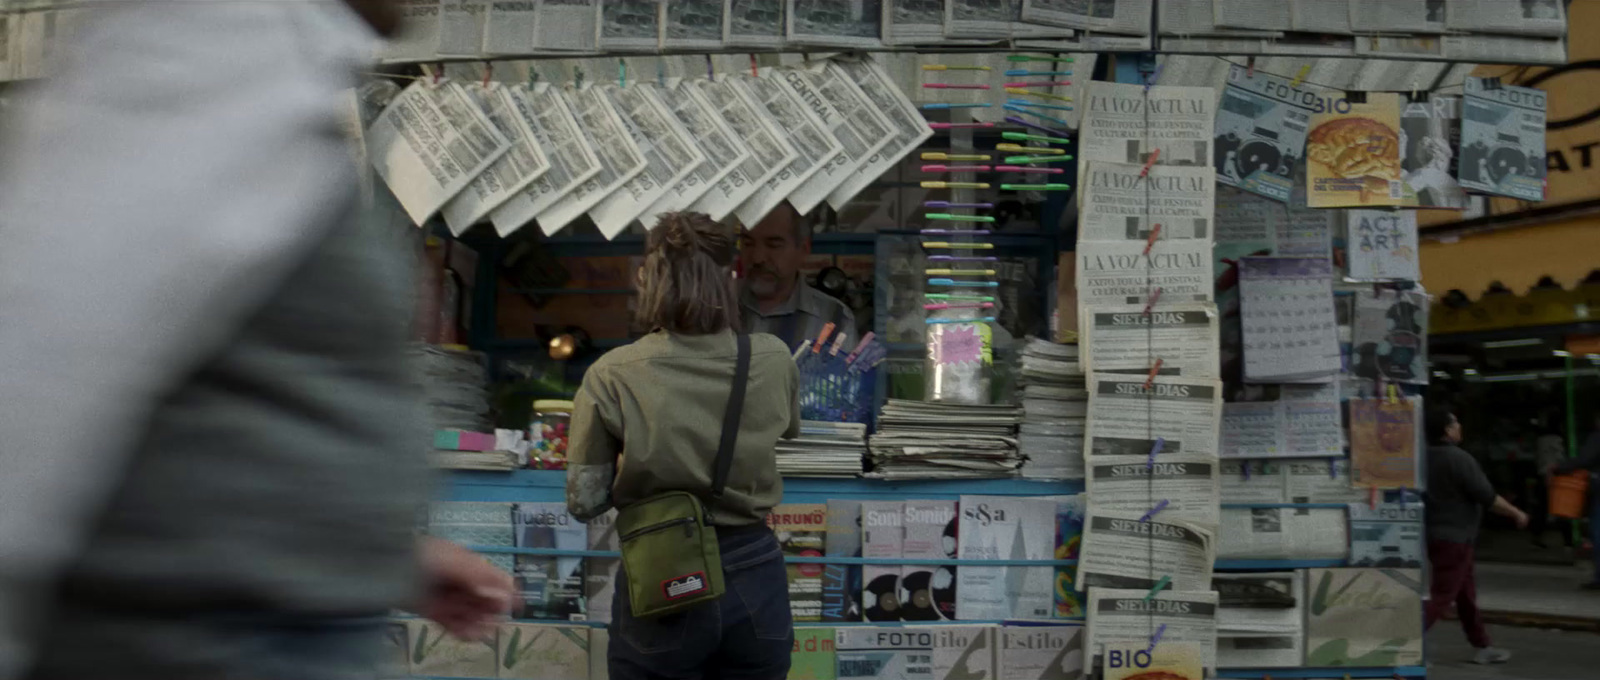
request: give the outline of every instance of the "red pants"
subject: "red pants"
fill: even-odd
[[[1474,544],[1431,540],[1427,544],[1432,570],[1431,598],[1426,607],[1425,628],[1431,628],[1453,602],[1456,606],[1457,613],[1470,644],[1475,648],[1490,647],[1490,641],[1477,606],[1474,563]]]

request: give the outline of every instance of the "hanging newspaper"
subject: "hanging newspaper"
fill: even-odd
[[[609,99],[596,86],[566,93],[582,134],[593,142],[591,146],[600,162],[600,171],[555,200],[535,217],[546,235],[554,234],[645,170],[646,164],[644,153],[636,144]]]
[[[775,69],[766,76],[777,79],[790,89],[799,100],[805,102],[815,116],[825,124],[841,145],[841,153],[790,194],[789,199],[802,214],[808,213],[854,175],[869,158],[891,140],[893,127],[853,81],[840,70],[823,62],[809,69]]]
[[[688,133],[670,112],[653,87],[641,86],[622,88],[607,84],[596,87],[611,101],[624,124],[646,159],[645,171],[637,175],[591,208],[589,214],[604,237],[610,240],[635,220],[642,218],[648,227],[653,226],[654,214],[645,214],[646,210],[666,196],[670,188],[691,175],[706,159],[690,138]]]
[[[1212,565],[1216,557],[1215,531],[1187,521],[1157,518],[1140,520],[1144,512],[1119,512],[1098,510],[1091,506],[1086,517],[1075,585],[1078,590],[1088,589],[1092,593],[1101,588],[1141,588],[1147,593],[1165,577],[1169,579],[1168,588],[1175,591],[1198,590],[1209,587],[1212,575]]]
[[[1249,257],[1240,260],[1241,322],[1245,363],[1244,377],[1247,382],[1275,383],[1296,382],[1330,382],[1342,364],[1336,329],[1337,321],[1332,294],[1332,265],[1325,258],[1271,258]]]
[[[1420,270],[1417,213],[1411,210],[1348,210],[1347,214],[1348,226],[1347,244],[1348,268],[1347,280],[1360,282],[1383,281],[1415,281],[1421,278]]]
[[[1146,240],[1153,225],[1160,225],[1159,239],[1211,239],[1217,174],[1209,167],[1151,167],[1146,173],[1140,165],[1096,161],[1087,164],[1087,175],[1079,180],[1084,189],[1079,229],[1079,238],[1091,241]]]
[[[386,42],[382,56],[385,61],[410,61],[432,59],[438,55],[440,22],[439,14],[441,9],[439,0],[395,0],[399,14],[401,30]],[[0,33],[4,33],[5,22],[0,19]],[[5,56],[0,53],[0,60]]]
[[[601,51],[656,51],[660,48],[661,0],[606,0],[598,3],[599,23],[598,46]]]
[[[1107,646],[1138,644],[1148,645],[1156,630],[1162,630],[1161,641],[1200,644],[1207,669],[1215,670],[1215,654],[1219,597],[1207,584],[1202,591],[1162,591],[1149,598],[1148,590],[1098,588],[1091,592],[1088,619],[1090,635],[1090,655],[1100,659]]]
[[[492,211],[491,218],[500,236],[507,236],[532,221],[534,217],[579,185],[601,172],[601,162],[589,144],[570,108],[564,91],[547,82],[537,84],[531,92],[521,85],[510,88],[509,92],[517,112],[532,133],[534,146],[544,151],[550,164],[550,169]]]
[[[746,95],[743,90],[713,80],[690,79],[683,81],[696,90],[748,148],[750,153],[741,163],[692,206],[693,210],[703,212],[720,221],[726,217],[795,159],[797,154],[761,106]]]
[[[1145,86],[1094,81],[1090,84],[1080,141],[1080,161],[1106,161],[1143,164],[1151,152],[1160,149],[1158,164],[1213,167],[1214,162],[1212,151],[1216,113],[1214,109],[1215,91],[1208,87],[1151,86],[1146,92]]]
[[[1137,0],[1116,2],[1075,0],[1021,0],[1020,17],[1024,21],[1048,25],[1138,35],[1147,35],[1150,23],[1152,3],[1148,0]]]
[[[1304,508],[1268,507],[1264,508],[1223,508],[1217,558],[1225,560],[1343,560],[1348,552],[1348,535],[1345,508]]]
[[[727,47],[774,48],[783,46],[785,39],[784,7],[787,0],[724,0],[724,16],[723,41]]]
[[[1012,25],[1019,17],[1015,1],[995,0],[946,0],[944,4],[945,14],[944,18],[945,36],[949,38],[999,40],[1011,38]]]
[[[1232,503],[1285,503],[1287,498],[1286,483],[1280,462],[1268,460],[1236,460],[1222,459],[1219,464],[1221,494]]]
[[[440,4],[440,25],[438,54],[453,56],[478,56],[482,52],[488,4],[488,0],[443,0]]]
[[[1223,415],[1221,457],[1242,459],[1334,457],[1342,455],[1341,422],[1339,405],[1336,396],[1330,400],[1285,400],[1270,402],[1233,402],[1225,405]]]
[[[1446,3],[1439,0],[1349,0],[1349,19],[1351,30],[1360,33],[1376,32],[1385,33],[1424,33],[1439,34],[1444,32],[1446,25]],[[1460,7],[1465,3],[1455,2],[1456,8],[1451,9],[1450,14],[1464,10]]]
[[[1350,17],[1350,0],[1289,0],[1291,9],[1291,29],[1299,32],[1348,35],[1352,33]]]
[[[475,223],[489,216],[491,211],[548,171],[551,165],[532,129],[530,121],[519,113],[515,96],[510,89],[492,83],[489,89],[475,85],[464,90],[487,114],[497,130],[507,138],[511,145],[509,150],[470,183],[469,187],[443,206],[442,212],[446,223],[454,235],[459,235]]]
[[[944,42],[944,0],[882,0],[882,42],[887,45],[930,44]]]
[[[664,3],[661,48],[666,49],[699,50],[720,50],[723,46],[724,0],[673,0]]]
[[[1173,303],[1212,302],[1213,287],[1211,245],[1209,239],[1173,239],[1156,241],[1146,254],[1146,242],[1141,240],[1083,241],[1078,244],[1077,289],[1081,308],[1111,305],[1144,305],[1155,290],[1161,289],[1159,302]]]
[[[1353,487],[1350,464],[1347,458],[1341,456],[1320,460],[1285,461],[1283,467],[1285,487],[1289,503],[1337,503],[1366,502],[1367,490]]]
[[[1423,534],[1424,509],[1421,494],[1409,489],[1383,491],[1377,502],[1355,502],[1349,504],[1351,547],[1349,563],[1353,567],[1404,567],[1419,568],[1424,565],[1425,557]]]
[[[1459,165],[1461,186],[1471,190],[1528,201],[1543,201],[1546,172],[1545,148],[1546,96],[1543,90],[1498,84],[1498,79],[1469,78],[1465,79],[1465,96],[1460,144],[1461,156]]]
[[[1562,0],[1521,0],[1517,2],[1508,2],[1504,0],[1452,0],[1446,18],[1446,26],[1452,30],[1459,30],[1557,37],[1565,36],[1567,32],[1567,21]]]
[[[435,86],[418,80],[399,94],[381,114],[365,134],[371,162],[416,225],[422,225],[510,148],[510,144],[478,106],[469,99],[463,87],[454,81]]]
[[[839,2],[835,0],[786,0],[787,22],[786,40],[794,44],[852,48],[873,48],[881,46],[882,0]]]
[[[1215,530],[1220,520],[1220,489],[1218,460],[1210,456],[1185,454],[1160,457],[1153,465],[1146,456],[1103,456],[1093,458],[1086,470],[1086,481],[1090,514],[1104,511],[1141,515],[1162,501],[1168,504],[1153,517],[1162,521],[1182,520]]]
[[[644,212],[646,216],[687,209],[703,197],[710,195],[714,187],[750,157],[750,152],[693,85],[684,79],[669,83],[668,96],[661,98],[670,108],[706,161],[676,184],[672,185],[663,197]],[[729,205],[723,213],[730,211],[737,206]]]
[[[1408,384],[1427,384],[1429,379],[1427,355],[1427,327],[1429,312],[1427,294],[1419,292],[1386,290],[1377,291],[1363,290],[1353,292],[1354,304],[1349,373],[1371,380],[1381,379]]]
[[[890,124],[891,137],[877,152],[869,156],[854,173],[829,194],[828,202],[836,210],[842,209],[849,199],[877,180],[934,134],[917,108],[894,83],[878,60],[868,55],[858,59],[835,59],[830,61],[828,69],[837,70],[857,85],[876,111],[884,116]]]
[[[1192,36],[1218,36],[1234,38],[1282,37],[1283,30],[1261,30],[1218,27],[1212,0],[1165,0],[1158,5],[1157,24],[1161,35],[1185,38]]]
[[[489,3],[484,22],[483,52],[492,55],[524,55],[533,53],[542,47],[535,42],[538,23],[538,3],[530,1],[496,0]]]
[[[1460,144],[1461,130],[1461,96],[1435,96],[1414,99],[1405,105],[1402,111],[1400,125],[1403,183],[1403,207],[1465,209],[1467,205],[1467,196],[1456,177],[1458,172],[1455,150]]]
[[[1092,306],[1084,310],[1084,323],[1081,327],[1084,370],[1100,373],[1127,373],[1146,374],[1155,357],[1162,359],[1161,374],[1194,378],[1219,378],[1219,331],[1217,311],[1214,305],[1199,303],[1179,303],[1168,305],[1158,305],[1148,313],[1139,305]]]
[[[1217,226],[1215,256],[1219,260],[1223,259],[1236,260],[1242,256],[1330,257],[1332,235],[1342,211],[1306,208],[1304,204],[1304,187],[1297,184],[1288,203],[1269,200],[1240,190],[1223,188],[1218,191],[1216,222]],[[1226,271],[1219,270],[1220,277]]]
[[[808,106],[797,98],[791,89],[772,77],[735,76],[724,81],[761,104],[775,121],[797,153],[796,158],[734,211],[744,225],[754,225],[843,151],[839,141],[811,111]],[[803,209],[797,204],[803,214],[816,204]]]
[[[1135,455],[1139,456],[1189,454],[1216,456],[1218,451],[1222,403],[1222,382],[1215,380],[1156,376],[1152,379],[1142,376],[1096,373],[1089,377],[1090,397],[1085,438],[1085,449],[1091,463],[1099,456],[1116,455]]]
[[[1217,177],[1218,182],[1283,202],[1290,201],[1296,166],[1303,156],[1308,122],[1313,112],[1336,104],[1337,100],[1317,87],[1306,84],[1295,86],[1290,79],[1232,65],[1217,113],[1216,129]]]
[[[1275,31],[1285,31],[1290,28],[1291,20],[1289,3],[1275,0],[1264,2],[1257,0],[1213,0],[1213,20],[1218,27]]]
[[[537,0],[538,4],[534,42],[541,50],[556,51],[593,52],[597,50],[600,21],[600,0]]]

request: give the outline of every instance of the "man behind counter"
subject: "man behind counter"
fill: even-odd
[[[745,275],[740,293],[741,316],[745,332],[772,334],[784,341],[793,352],[807,339],[815,339],[827,323],[834,323],[837,333],[844,333],[847,352],[855,333],[853,313],[842,302],[805,283],[800,271],[811,252],[811,225],[785,201],[742,235],[741,252]]]

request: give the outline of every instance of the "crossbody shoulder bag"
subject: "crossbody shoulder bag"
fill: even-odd
[[[724,579],[716,529],[708,521],[708,512],[698,495],[683,491],[674,491],[656,495],[622,509],[616,519],[632,614],[638,618],[659,617],[719,598],[724,593]],[[710,498],[714,501],[722,496],[730,473],[750,370],[751,353],[749,336],[740,333],[736,336],[737,354],[735,373],[714,464]]]

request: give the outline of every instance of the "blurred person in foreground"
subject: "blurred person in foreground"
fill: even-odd
[[[1431,598],[1426,604],[1425,627],[1430,628],[1454,604],[1469,642],[1476,650],[1473,661],[1479,664],[1504,663],[1512,658],[1509,651],[1492,646],[1476,603],[1475,548],[1484,509],[1513,519],[1519,529],[1527,528],[1529,517],[1497,494],[1478,463],[1458,445],[1462,442],[1462,428],[1454,413],[1444,406],[1431,406],[1426,413],[1428,484],[1426,493],[1427,549],[1432,570]]]
[[[395,27],[381,2],[121,2],[94,9],[50,80],[30,85],[0,133],[0,532],[0,679],[325,680],[373,677],[385,615],[398,606],[420,611],[462,637],[486,634],[512,601],[510,577],[458,546],[413,536],[414,514],[428,497],[419,406],[405,361],[411,302],[410,255],[391,233],[359,224],[356,169],[341,130],[340,94],[352,86],[377,30]]]
[[[788,673],[793,635],[786,569],[780,544],[764,518],[782,498],[783,485],[776,468],[776,441],[799,435],[798,371],[787,349],[771,335],[749,335],[749,372],[724,494],[713,494],[713,469],[736,373],[737,343],[741,331],[731,273],[736,251],[735,230],[700,213],[663,214],[648,236],[646,255],[639,274],[638,321],[654,330],[633,344],[606,353],[587,371],[574,401],[569,442],[567,501],[571,514],[585,522],[614,507],[621,509],[666,492],[683,491],[698,496],[717,535],[726,587],[722,597],[664,616],[643,619],[632,614],[626,568],[619,570],[607,658],[612,680],[640,680],[705,677],[726,680],[781,680]]]
[[[808,284],[804,279],[802,269],[811,253],[812,239],[810,223],[787,202],[783,202],[743,234],[739,255],[745,268],[740,300],[742,321],[748,332],[775,335],[794,352],[807,338],[815,341],[826,324],[833,323],[837,332],[845,334],[846,350],[855,333],[855,323],[852,311],[841,301]]]
[[[1594,571],[1592,580],[1580,586],[1586,590],[1600,590],[1600,476],[1600,432],[1600,412],[1594,416],[1595,430],[1591,432],[1585,440],[1576,457],[1558,462],[1546,461],[1544,473],[1546,488],[1551,484],[1550,476],[1568,474],[1581,470],[1589,473],[1588,496],[1591,555]]]

